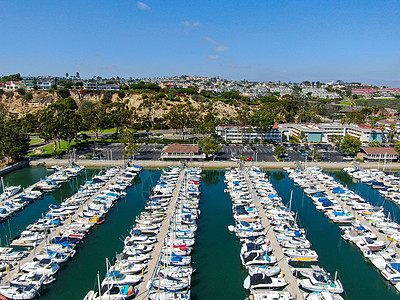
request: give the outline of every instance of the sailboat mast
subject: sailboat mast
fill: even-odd
[[[97,273],[98,288],[99,296],[100,300],[102,298],[101,291],[100,279],[99,278],[99,273]]]

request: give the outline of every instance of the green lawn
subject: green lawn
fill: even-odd
[[[30,156],[44,156],[53,155],[54,153],[54,143],[50,143],[52,144],[49,144],[39,148],[42,152],[39,154],[34,151],[31,152],[27,155]],[[58,153],[67,151],[67,141],[62,140],[60,143],[60,148],[57,142],[57,145],[56,152]],[[72,141],[70,145],[70,147],[75,145],[77,143],[74,141]]]
[[[353,101],[351,100],[344,100],[339,103],[342,105],[350,105],[348,106],[353,105]]]
[[[115,128],[108,128],[110,129],[99,130],[99,133],[115,133]],[[86,130],[88,131],[81,131],[81,133],[90,134],[95,134],[95,132],[90,130]]]
[[[32,145],[34,145],[40,143],[44,141],[44,139],[37,138],[35,139],[30,139],[30,140],[29,144]]]

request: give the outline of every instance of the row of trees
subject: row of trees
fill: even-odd
[[[70,92],[66,89],[56,91],[60,99],[44,109],[32,114],[28,114],[23,118],[15,121],[24,131],[37,133],[46,140],[66,140],[68,144],[76,137],[78,132],[82,130],[90,130],[96,133],[96,139],[100,131],[109,128],[115,128],[116,137],[124,128],[148,130],[153,129],[175,129],[183,134],[186,128],[192,128],[195,132],[204,133],[214,133],[217,124],[236,124],[255,127],[262,133],[268,132],[275,122],[292,122],[297,120],[306,121],[317,120],[317,113],[309,110],[311,105],[299,98],[288,96],[281,99],[271,96],[265,97],[262,105],[254,107],[243,106],[234,114],[228,117],[218,117],[218,112],[214,105],[201,105],[196,107],[189,101],[181,102],[172,106],[167,112],[160,116],[157,111],[158,99],[143,99],[150,102],[143,109],[130,107],[128,100],[111,101],[111,93],[108,97],[105,93],[99,103],[83,102],[79,106],[70,96]]]

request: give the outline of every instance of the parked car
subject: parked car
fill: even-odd
[[[251,157],[247,157],[246,160],[249,161],[253,161],[253,158]]]
[[[353,161],[354,159],[354,158],[347,156],[342,158],[344,159],[342,160],[347,161]]]

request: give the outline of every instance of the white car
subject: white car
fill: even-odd
[[[347,161],[353,161],[354,159],[354,158],[347,156],[342,158],[344,159],[342,160]]]

